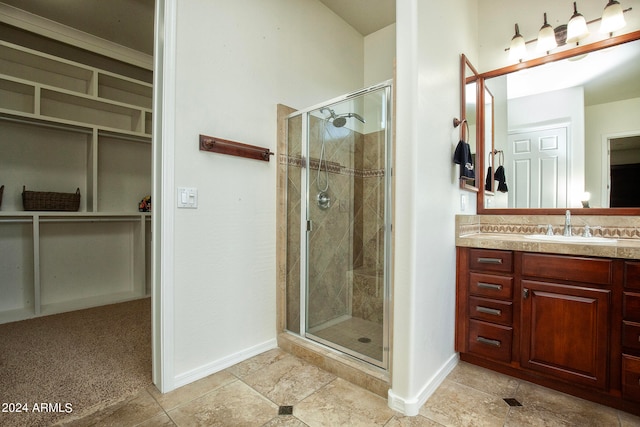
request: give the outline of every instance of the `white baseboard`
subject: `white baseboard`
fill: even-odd
[[[184,373],[177,375],[174,379],[174,384],[175,388],[181,387],[220,371],[250,358],[266,351],[277,348],[277,342],[275,338],[262,343],[225,357]]]
[[[458,353],[454,353],[447,361],[425,385],[416,397],[408,399],[395,394],[391,388],[388,392],[388,406],[393,409],[407,416],[413,416],[418,415],[419,410],[440,385],[457,364],[459,360]]]

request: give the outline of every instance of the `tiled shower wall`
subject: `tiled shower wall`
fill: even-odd
[[[344,315],[350,315],[382,323],[383,291],[382,271],[384,257],[384,164],[385,144],[384,131],[364,135],[346,128],[333,128],[330,124],[325,134],[325,157],[329,171],[329,193],[332,199],[330,208],[322,211],[314,201],[319,190],[316,184],[324,121],[312,117],[310,135],[309,211],[313,222],[308,266],[310,279],[308,322],[312,328]],[[287,153],[279,156],[280,167],[287,168],[286,193],[287,230],[286,267],[286,328],[299,334],[300,298],[300,205],[306,191],[300,186],[303,170],[301,157],[302,124],[300,116],[289,119]],[[323,164],[319,187],[323,190],[325,177]]]

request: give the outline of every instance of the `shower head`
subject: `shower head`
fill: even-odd
[[[322,114],[323,112],[328,111],[330,116],[326,119],[331,119],[334,126],[339,128],[345,126],[346,122],[346,118],[350,118],[353,117],[362,122],[362,123],[366,123],[365,119],[357,113],[350,113],[338,114],[337,116],[335,112],[332,108],[324,107],[319,110]]]
[[[332,123],[334,127],[338,127],[339,128],[343,127],[346,123],[346,118],[343,116],[338,116],[333,119]]]

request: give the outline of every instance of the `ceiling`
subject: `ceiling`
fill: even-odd
[[[153,54],[154,0],[1,0],[6,4],[46,18],[93,35],[150,55]],[[383,28],[395,22],[395,0],[319,0],[364,36]]]
[[[396,0],[319,0],[364,36],[368,35],[396,22],[395,9]]]
[[[153,55],[154,12],[155,0],[1,0],[1,2],[96,36],[150,55]]]

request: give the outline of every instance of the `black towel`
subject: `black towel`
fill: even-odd
[[[494,177],[499,183],[498,184],[498,191],[503,192],[503,193],[508,192],[508,190],[506,182],[506,175],[503,166],[499,166],[496,170]]]
[[[487,172],[485,183],[485,190],[489,191],[493,191],[492,188],[492,168],[493,167],[489,166]]]
[[[475,178],[474,170],[473,161],[469,144],[462,140],[460,140],[456,148],[453,159],[454,163],[460,164],[460,178]]]

